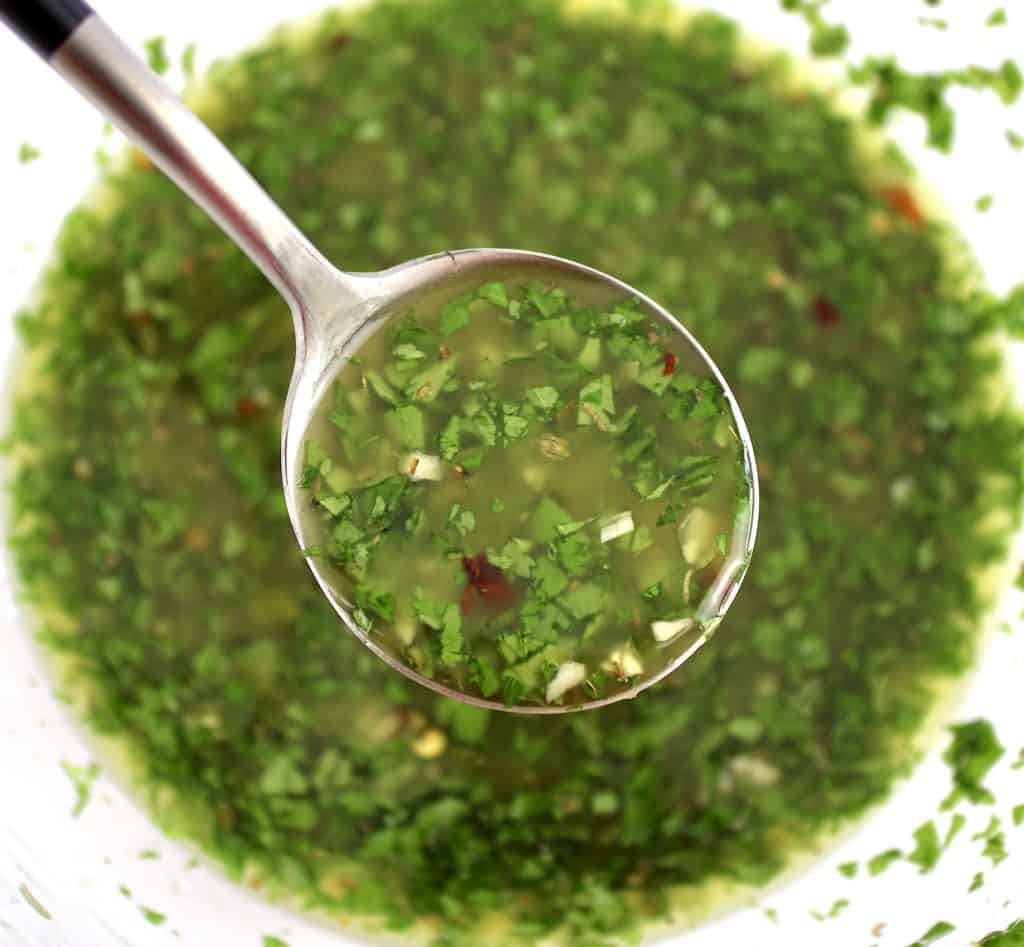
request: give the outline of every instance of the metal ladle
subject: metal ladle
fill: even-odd
[[[721,373],[694,337],[665,309],[623,282],[584,265],[540,253],[503,249],[466,249],[419,258],[378,273],[352,273],[339,270],[326,260],[218,139],[147,66],[82,0],[0,0],[0,18],[142,149],[191,198],[206,211],[261,270],[292,309],[296,338],[296,359],[282,421],[282,473],[288,511],[301,548],[310,545],[299,493],[304,436],[324,393],[360,346],[394,314],[429,301],[449,299],[488,280],[540,280],[558,285],[595,306],[633,297],[647,314],[671,325],[697,354],[722,389],[743,447],[749,500],[734,525],[732,545],[721,570],[696,613],[698,635],[677,644],[668,662],[627,689],[604,699],[561,706],[508,706],[457,691],[418,673],[384,648],[355,622],[349,601],[331,584],[317,560],[306,558],[313,574],[349,630],[394,669],[440,694],[480,706],[532,714],[551,714],[595,708],[633,696],[672,672],[706,642],[738,591],[754,545],[758,518],[758,485],[753,449],[743,417]]]

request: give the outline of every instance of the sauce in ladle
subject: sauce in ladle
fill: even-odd
[[[307,436],[303,477],[310,554],[363,633],[407,668],[458,693],[511,708],[581,706],[628,695],[672,669],[708,638],[746,566],[753,487],[730,400],[688,340],[664,321],[654,320],[631,298],[587,306],[558,286],[490,281],[426,311],[397,316],[365,344],[321,400]]]

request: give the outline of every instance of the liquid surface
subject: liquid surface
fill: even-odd
[[[752,489],[745,479],[744,452],[724,392],[687,339],[664,322],[655,323],[629,298],[604,306],[585,305],[558,286],[487,283],[423,314],[408,313],[364,345],[319,406],[306,436],[303,481],[312,555],[327,562],[330,587],[342,596],[359,628],[413,669],[461,693],[515,705],[574,705],[626,693],[698,647],[714,628],[729,588],[741,578]]]
[[[419,920],[439,945],[532,945],[558,929],[576,947],[614,944],[652,919],[682,913],[708,879],[761,883],[776,875],[800,846],[878,802],[915,759],[914,736],[934,702],[932,681],[969,668],[984,604],[973,577],[1002,558],[1020,497],[1024,428],[991,395],[1000,360],[983,342],[999,324],[998,301],[973,291],[942,250],[947,235],[916,206],[898,167],[859,155],[855,129],[818,96],[797,88],[780,62],[758,66],[739,56],[734,28],[714,18],[697,18],[685,37],[632,29],[607,17],[566,22],[547,2],[433,1],[376,5],[358,20],[327,16],[302,49],[278,39],[214,71],[205,111],[221,135],[334,261],[369,271],[450,246],[525,246],[587,261],[643,288],[686,321],[734,385],[757,447],[762,480],[760,541],[747,582],[712,644],[640,698],[598,712],[535,720],[455,704],[403,680],[339,626],[294,544],[279,485],[279,419],[293,357],[290,318],[260,276],[198,211],[145,162],[114,174],[103,201],[70,215],[39,301],[22,318],[30,369],[14,418],[13,548],[46,641],[79,666],[67,684],[100,732],[122,735],[135,754],[137,782],[163,824],[201,843],[234,875],[339,918],[381,923],[400,933]]]

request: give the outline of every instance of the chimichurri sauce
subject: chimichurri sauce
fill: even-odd
[[[629,297],[604,306],[585,305],[558,286],[490,281],[425,313],[409,313],[371,339],[341,373],[319,405],[305,439],[303,511],[314,543],[306,552],[327,561],[330,588],[342,595],[361,629],[412,668],[464,694],[514,705],[575,705],[629,692],[699,646],[724,611],[724,592],[743,570],[752,500],[740,437],[722,388],[687,339],[665,322],[655,322]]]
[[[934,701],[934,681],[969,668],[984,604],[973,577],[1002,558],[1021,493],[1023,426],[991,393],[1001,360],[982,342],[998,324],[998,301],[972,289],[970,267],[951,262],[945,229],[917,204],[896,166],[862,156],[854,124],[788,77],[786,64],[741,58],[734,26],[700,15],[680,34],[631,27],[608,16],[565,19],[548,0],[381,2],[353,19],[330,13],[297,45],[280,36],[211,73],[204,109],[219,133],[336,262],[370,271],[449,246],[520,246],[580,259],[642,287],[687,323],[733,383],[757,449],[763,485],[759,546],[746,585],[712,643],[651,692],[603,711],[535,721],[447,702],[398,677],[341,627],[295,549],[279,485],[279,419],[292,359],[291,325],[279,299],[210,222],[145,162],[108,173],[105,197],[70,214],[38,300],[21,318],[30,370],[14,411],[13,550],[47,642],[75,661],[93,726],[128,740],[159,820],[199,842],[233,873],[337,917],[379,919],[397,931],[425,918],[440,945],[531,944],[558,928],[578,947],[603,945],[695,898],[696,886],[715,877],[762,883],[801,845],[879,800],[915,759],[914,737]]]

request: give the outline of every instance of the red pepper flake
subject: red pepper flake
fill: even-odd
[[[498,610],[506,608],[516,598],[516,591],[500,569],[489,562],[484,554],[481,553],[473,557],[462,557],[462,564],[467,576],[469,583],[463,593],[462,602],[463,615],[472,608],[472,589],[475,589],[485,603]]]
[[[669,352],[664,354],[664,361],[663,376],[670,376],[674,374],[677,362],[677,358],[675,354]]]
[[[828,330],[836,326],[842,319],[842,312],[837,306],[824,296],[818,295],[813,302],[813,312],[816,321],[821,328]]]
[[[344,33],[337,33],[328,40],[328,48],[336,52],[342,50],[350,44],[352,40],[352,36]]]
[[[236,413],[240,419],[250,419],[262,413],[265,407],[258,401],[249,397],[241,397],[236,404]]]
[[[467,584],[463,590],[461,598],[461,611],[463,615],[467,615],[471,612],[473,604],[473,587],[471,584]]]
[[[897,214],[915,226],[921,226],[925,221],[925,217],[910,190],[905,187],[893,187],[883,190],[882,196],[888,206]]]

